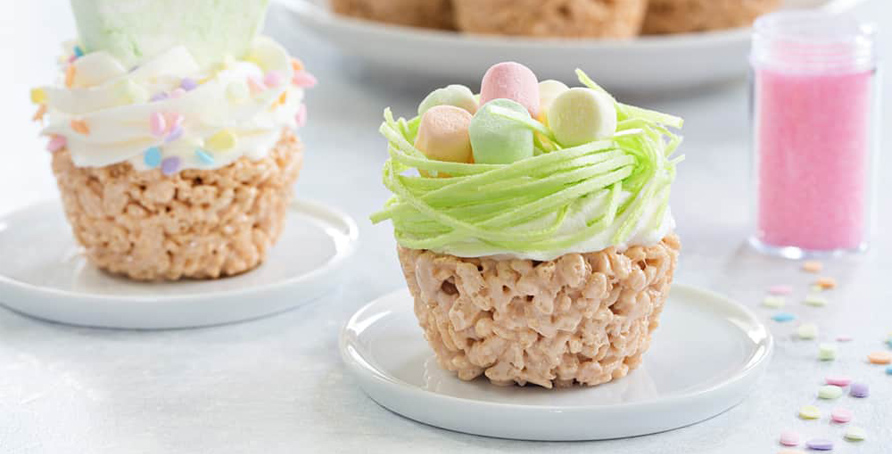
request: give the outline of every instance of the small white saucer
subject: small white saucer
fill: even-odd
[[[413,313],[413,301],[407,289],[388,294],[362,308],[348,322],[341,333],[340,346],[342,357],[368,395],[382,406],[413,420],[454,431],[501,438],[550,441],[596,440],[643,435],[674,429],[702,421],[727,410],[743,400],[767,368],[773,347],[773,340],[767,328],[746,308],[718,294],[685,286],[674,286],[651,346],[641,367],[620,380],[593,388],[577,387],[551,390],[535,387],[498,387],[483,379],[466,382],[439,368]]]
[[[256,318],[286,310],[315,299],[337,284],[339,270],[354,250],[358,235],[357,225],[349,216],[322,204],[301,200],[292,203],[283,233],[263,264],[255,270],[235,277],[207,281],[189,280],[174,282],[137,282],[103,272],[88,263],[75,242],[59,202],[49,202],[33,205],[0,218],[0,303],[18,312],[42,319],[77,325],[116,328],[149,329],[185,328],[227,323]]]

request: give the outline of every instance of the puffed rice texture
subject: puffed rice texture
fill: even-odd
[[[777,10],[781,6],[782,0],[650,0],[649,5],[643,28],[644,34],[659,34],[697,32],[742,27],[751,25],[758,16]]]
[[[66,214],[74,235],[90,262],[101,269],[137,280],[211,279],[243,273],[259,265],[265,258],[267,251],[279,237],[292,195],[292,187],[298,176],[303,160],[303,146],[292,131],[284,130],[277,145],[263,159],[253,160],[244,157],[222,168],[210,170],[187,169],[170,176],[164,176],[159,169],[136,171],[128,162],[97,168],[76,167],[66,149],[53,154],[52,165]]]
[[[542,37],[552,37],[631,38],[637,36],[640,32],[647,6],[647,0],[454,0],[457,27],[464,32],[480,34],[511,35]]]
[[[332,9],[339,14],[369,20],[407,26],[449,30],[454,29],[453,10],[453,0],[332,0]]]
[[[534,384],[547,388],[577,385],[595,386],[623,377],[640,364],[669,292],[680,249],[678,237],[670,233],[658,244],[647,247],[636,246],[621,252],[614,248],[592,253],[570,253],[548,262],[515,259],[465,258],[399,247],[398,253],[404,275],[414,299],[414,309],[420,325],[442,368],[455,372],[461,380],[472,380],[483,375],[496,385]]]

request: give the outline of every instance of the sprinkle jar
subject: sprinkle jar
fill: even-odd
[[[874,161],[878,144],[878,76],[873,28],[860,23],[851,16],[814,11],[786,11],[763,16],[755,24],[751,57],[752,109],[755,191],[755,232],[749,241],[757,250],[790,258],[821,256],[864,250],[867,246],[873,201]]]

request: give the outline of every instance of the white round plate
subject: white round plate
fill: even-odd
[[[610,89],[622,92],[663,90],[701,85],[740,77],[747,74],[750,28],[666,36],[647,36],[631,40],[580,39],[543,39],[472,35],[391,25],[342,17],[331,12],[325,0],[278,0],[294,12],[293,17],[297,25],[334,44],[344,52],[398,71],[409,71],[461,82],[478,82],[488,67],[500,61],[512,60],[527,64],[543,79],[551,78],[575,83],[574,70],[579,67],[586,71],[594,80]],[[822,8],[834,11],[846,10],[862,0],[785,0],[785,8]]]
[[[103,272],[87,263],[76,244],[59,202],[49,202],[33,205],[0,218],[0,303],[15,311],[42,319],[77,325],[116,328],[151,329],[183,328],[220,324],[256,318],[286,310],[315,299],[337,284],[339,270],[355,248],[357,229],[355,222],[348,216],[321,204],[300,200],[292,203],[282,235],[260,267],[242,275],[215,280],[186,280],[174,282],[137,282]]]
[[[341,333],[340,346],[342,357],[368,395],[382,406],[413,420],[454,431],[501,438],[550,441],[596,440],[643,435],[683,427],[712,417],[738,404],[753,388],[767,367],[774,343],[769,332],[748,309],[715,293],[677,285],[671,293],[649,351],[645,355],[643,365],[623,379],[593,388],[578,387],[549,390],[537,387],[498,387],[483,379],[466,382],[439,368],[413,313],[413,301],[407,289],[388,294],[364,307],[351,318]]]

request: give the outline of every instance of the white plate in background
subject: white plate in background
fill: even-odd
[[[471,84],[475,88],[487,68],[497,62],[511,60],[521,62],[531,67],[541,79],[551,78],[575,83],[574,70],[578,67],[586,71],[594,80],[612,90],[620,92],[643,91],[660,91],[720,82],[744,76],[747,70],[751,28],[674,35],[646,36],[630,40],[583,39],[546,39],[469,35],[452,32],[399,26],[338,16],[330,11],[325,0],[277,0],[290,10],[296,25],[332,43],[348,54],[393,70],[413,72],[421,75]],[[785,8],[821,8],[837,12],[847,10],[864,0],[785,0]]]
[[[691,287],[676,285],[671,291],[649,351],[645,353],[643,365],[622,379],[592,388],[578,387],[548,390],[531,385],[524,387],[503,387],[492,385],[483,378],[468,383],[439,368],[413,312],[413,299],[406,288],[377,299],[358,311],[342,329],[340,341],[341,356],[364,390],[373,400],[394,412],[423,423],[464,433],[503,438],[550,441],[594,440],[636,436],[670,430],[699,422],[721,413],[738,404],[752,391],[767,368],[773,349],[773,339],[768,330],[750,310],[720,295]]]
[[[349,216],[319,203],[297,200],[289,208],[282,234],[260,267],[241,275],[214,280],[185,280],[173,282],[138,282],[103,272],[88,263],[76,244],[59,202],[35,204],[0,218],[0,304],[21,313],[38,318],[69,324],[98,327],[144,329],[182,328],[222,324],[260,317],[290,309],[313,300],[338,285],[341,269],[355,249],[358,233],[356,224]]]

